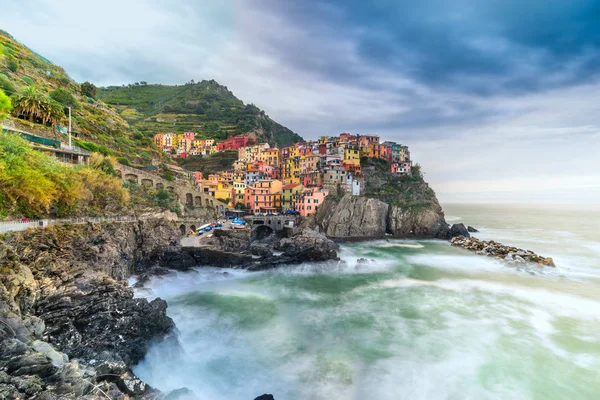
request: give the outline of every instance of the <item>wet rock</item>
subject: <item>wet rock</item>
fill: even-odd
[[[251,254],[260,256],[264,257],[268,257],[272,256],[272,253],[266,245],[253,245],[251,248]]]
[[[133,299],[133,289],[128,288],[124,280],[134,271],[149,274],[161,274],[168,270],[156,267],[158,262],[176,249],[168,245],[170,238],[178,237],[177,229],[171,222],[163,220],[115,224],[95,224],[51,227],[47,229],[9,234],[0,239],[0,325],[0,398],[70,399],[83,398],[107,398],[99,390],[116,399],[122,399],[125,395],[141,399],[155,398],[157,394],[128,370],[128,366],[142,359],[151,340],[159,340],[172,331],[174,324],[166,314],[166,303],[160,299],[149,302],[145,299]],[[116,362],[120,367],[119,376],[110,378],[98,375],[95,367]]]
[[[467,226],[467,231],[472,233],[479,232],[478,230],[471,226]]]
[[[254,400],[275,400],[273,396],[274,395],[268,394],[264,394],[260,396],[255,398]]]
[[[338,260],[337,253],[338,245],[323,234],[307,228],[303,228],[301,233],[290,238],[284,238],[280,240],[277,249],[283,252],[285,256],[296,258],[296,262]]]
[[[453,224],[450,229],[450,235],[453,239],[453,237],[462,236],[468,238],[470,237],[470,235],[467,230],[467,229],[463,223],[458,223],[460,224]]]
[[[512,246],[507,246],[494,241],[484,241],[473,237],[469,238],[462,236],[456,236],[450,241],[453,246],[461,247],[481,255],[485,255],[503,260],[510,264],[536,264],[540,266],[544,266],[555,267],[553,259],[549,257],[542,257],[529,250],[520,249]]]

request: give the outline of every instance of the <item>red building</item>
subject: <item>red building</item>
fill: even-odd
[[[216,145],[218,151],[229,150],[236,150],[240,148],[245,147],[249,145],[250,137],[241,135],[237,136],[231,137],[220,143]]]

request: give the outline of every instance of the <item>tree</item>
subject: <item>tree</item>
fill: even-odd
[[[66,118],[63,106],[55,100],[53,100],[34,86],[27,86],[21,91],[12,96],[13,112],[18,116],[22,116],[32,122],[36,121],[54,126],[61,122]]]
[[[97,93],[97,89],[95,85],[87,81],[81,84],[81,93],[86,96],[91,98],[96,99]]]
[[[50,97],[54,100],[66,107],[70,106],[74,108],[77,106],[77,102],[75,98],[71,92],[63,88],[58,88],[50,92]]]
[[[12,109],[12,105],[10,97],[9,98],[1,88],[0,91],[0,120],[1,120],[5,119],[8,115],[8,114]]]

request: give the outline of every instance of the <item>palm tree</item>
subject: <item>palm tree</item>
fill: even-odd
[[[38,120],[45,124],[50,124],[54,126],[65,119],[64,108],[59,103],[49,98],[49,96],[34,86],[27,86],[21,91],[12,96],[13,109],[13,113],[18,116],[23,116],[31,122]]]

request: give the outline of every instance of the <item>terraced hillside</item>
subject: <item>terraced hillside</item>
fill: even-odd
[[[69,77],[65,70],[20,43],[8,33],[0,30],[0,88],[10,96],[18,95],[28,89],[35,89],[42,101],[50,102],[72,107],[73,131],[76,139],[75,143],[90,150],[125,158],[134,163],[148,164],[152,159],[165,158],[153,144],[152,139],[131,126],[115,109],[101,101],[93,94],[95,87],[88,83],[81,85]],[[67,126],[67,112],[65,108],[55,123],[45,123],[35,118],[18,118],[17,111],[1,123],[10,127],[67,142],[67,135],[57,128]]]
[[[272,120],[265,112],[251,104],[245,104],[224,86],[213,80],[196,82],[190,82],[184,85],[171,86],[141,82],[126,86],[113,86],[99,89],[98,97],[114,107],[124,119],[128,121],[133,127],[148,136],[161,132],[174,132],[193,131],[206,138],[224,139],[239,134],[250,134],[257,137],[258,141],[266,141],[273,145],[284,146],[303,140],[296,133]]]

